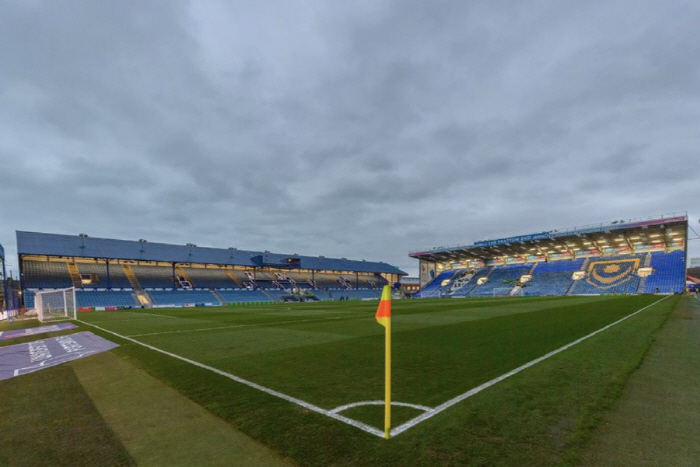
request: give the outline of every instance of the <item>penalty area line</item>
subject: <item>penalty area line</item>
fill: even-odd
[[[669,298],[669,295],[626,316],[593,332],[527,363],[508,372],[462,394],[442,404],[395,428],[390,431],[390,436],[394,437],[436,415],[458,403],[463,401],[496,384],[518,373],[543,361],[576,345],[616,325]]]
[[[156,347],[87,322],[80,320],[75,320],[81,323],[95,328],[149,349],[212,372],[229,379],[270,395],[287,401],[302,407],[308,410],[318,413],[347,424],[366,432],[382,438],[384,437],[384,432],[367,424],[361,422],[322,408],[297,398],[282,393],[226,372],[168,351]]]

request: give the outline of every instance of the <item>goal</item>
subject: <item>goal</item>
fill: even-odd
[[[35,296],[35,308],[39,321],[42,322],[77,319],[77,311],[75,293],[75,287],[70,288],[37,292]]]

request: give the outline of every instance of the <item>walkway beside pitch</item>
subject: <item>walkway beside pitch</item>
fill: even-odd
[[[105,353],[91,358],[73,362],[74,371],[103,418],[111,428],[138,465],[158,465],[181,466],[201,465],[216,466],[289,467],[293,465],[280,458],[274,451],[244,434],[144,371],[110,353]]]
[[[582,464],[589,466],[611,466],[624,465],[647,466],[686,466],[697,465],[700,454],[700,396],[700,313],[700,301],[691,297],[684,297],[657,335],[656,340],[637,372],[632,375],[616,407],[603,421],[602,426],[593,438],[582,459]]]

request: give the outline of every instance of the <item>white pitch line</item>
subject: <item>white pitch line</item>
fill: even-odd
[[[259,326],[264,327],[268,325],[286,324],[313,321],[317,322],[326,320],[347,319],[344,315],[337,317],[331,317],[323,319],[314,318],[310,319],[281,321],[275,322],[266,322],[225,326],[204,328],[180,330],[166,331],[130,335],[130,337],[137,337],[161,335],[169,334],[184,333],[199,332],[223,329],[229,329]]]
[[[385,401],[378,400],[374,401],[364,401],[352,403],[337,407],[329,411],[332,413],[339,413],[346,410],[356,407],[370,405],[384,405]],[[426,412],[434,409],[430,407],[416,404],[397,402],[392,401],[391,404],[393,406],[397,406],[408,407],[412,408]]]
[[[332,412],[302,400],[279,392],[215,368],[144,343],[130,337],[125,336],[90,323],[80,320],[76,320],[79,322],[137,344],[163,354],[191,364],[210,371],[237,382],[290,402],[312,411],[329,417],[355,427],[366,432],[382,438],[384,437],[383,431],[356,420]]]
[[[671,296],[667,296],[604,327],[559,348],[506,373],[464,393],[413,419],[391,430],[389,434],[393,437],[440,413],[450,407],[518,373],[557,354],[574,346],[585,340],[598,334],[651,307]]]
[[[129,313],[128,315],[120,319],[113,321],[118,322],[153,319],[149,317],[176,319],[180,318],[174,316],[160,315],[149,313],[127,312],[121,312],[124,313]]]

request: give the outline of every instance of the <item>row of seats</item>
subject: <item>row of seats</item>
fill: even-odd
[[[203,305],[221,305],[220,301],[210,290],[168,290],[148,291],[147,293],[150,297],[153,305],[168,306]]]
[[[178,278],[182,277],[188,281],[192,287],[209,289],[244,288],[252,283],[252,279],[245,271],[215,268],[178,267],[174,272],[172,267],[140,265],[129,265],[125,267],[131,270],[139,285],[145,289],[168,289],[179,288],[181,284]],[[387,283],[383,278],[374,276],[354,276],[344,277],[338,274],[326,273],[310,273],[294,272],[276,273],[261,271],[255,271],[255,286],[270,289],[278,288],[287,289],[295,286],[302,289],[323,288],[339,288],[346,284],[351,288],[380,288]],[[23,265],[24,288],[29,289],[62,288],[74,286],[67,261],[38,261],[24,260]],[[120,289],[133,287],[122,264],[93,263],[74,263],[79,276],[90,277],[90,283],[82,285],[82,289]]]
[[[562,261],[538,263],[532,272],[532,278],[524,289],[524,294],[529,295],[566,295],[571,288],[574,282],[572,278],[573,272],[578,271],[582,268],[585,259],[579,259],[571,261]]]
[[[119,264],[113,265],[108,265],[104,263],[84,263],[76,265],[81,275],[89,275],[97,281],[90,284],[90,287],[97,288],[128,288],[132,287],[123,267]]]
[[[28,261],[23,261],[23,279],[25,288],[64,288],[73,286],[66,262]]]
[[[682,293],[685,288],[685,251],[678,250],[671,252],[658,252],[569,260],[512,265],[485,267],[477,270],[457,269],[443,271],[415,295],[419,298],[438,297],[492,296],[498,294],[497,289],[512,288],[523,275],[531,274],[531,279],[523,285],[522,291],[523,295],[562,295],[659,293]],[[651,267],[653,273],[643,279],[638,274],[638,270],[643,267]],[[575,281],[572,276],[575,271],[582,271],[585,277]],[[477,284],[481,278],[488,278],[483,284]]]
[[[570,294],[582,295],[593,294],[633,294],[639,291],[640,278],[637,274],[637,270],[643,266],[647,254],[636,254],[632,255],[621,255],[609,257],[592,258],[584,266],[585,278],[577,281],[573,286]]]
[[[685,256],[684,252],[679,250],[666,254],[658,252],[652,253],[650,265],[657,273],[647,277],[644,290],[645,293],[681,293],[685,288],[686,277],[685,268]]]
[[[86,290],[76,290],[76,300],[78,307],[135,307],[139,304],[131,291],[118,291],[108,290],[104,291]]]
[[[510,265],[508,266],[494,268],[488,277],[488,281],[481,285],[477,285],[469,294],[471,296],[493,296],[495,289],[513,289],[513,282],[517,281],[531,269],[532,265]]]
[[[443,271],[416,294],[416,298],[422,298],[439,297],[446,293],[449,289],[453,279],[456,276],[466,271],[462,269],[453,269]]]

